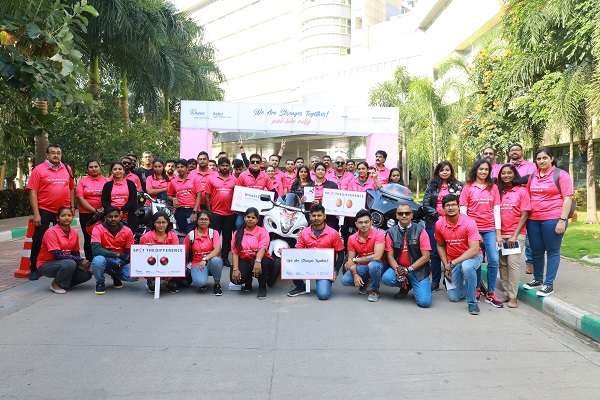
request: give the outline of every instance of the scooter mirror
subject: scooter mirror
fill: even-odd
[[[271,201],[271,197],[267,194],[261,194],[260,196],[260,200],[262,201],[266,201],[270,202]]]

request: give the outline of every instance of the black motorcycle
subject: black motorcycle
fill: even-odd
[[[418,222],[425,217],[421,204],[415,202],[413,193],[407,187],[396,184],[385,184],[378,190],[367,190],[366,205],[371,213],[373,227],[381,229],[385,231],[398,223],[396,216],[396,210],[399,205],[405,203],[409,205],[413,212],[413,221]]]

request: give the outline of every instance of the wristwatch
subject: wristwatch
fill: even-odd
[[[449,266],[452,270],[454,268],[454,264],[451,262],[449,262]]]
[[[260,263],[263,261],[260,259],[255,259],[255,262]]]
[[[208,261],[206,257],[204,257],[203,256],[202,261]]]
[[[412,265],[408,267],[408,271],[409,273],[414,272],[414,268]]]
[[[566,222],[569,220],[566,218],[561,218],[563,217],[559,218],[561,220]]]

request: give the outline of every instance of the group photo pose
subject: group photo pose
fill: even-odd
[[[395,289],[394,299],[413,298],[418,308],[432,307],[435,291],[446,289],[450,301],[466,300],[468,312],[477,316],[481,299],[493,308],[516,307],[521,271],[533,272],[533,279],[522,286],[540,296],[552,295],[560,261],[560,247],[572,207],[573,185],[568,173],[557,168],[551,149],[540,148],[531,163],[523,158],[523,146],[517,143],[508,146],[505,163],[497,163],[496,149],[487,146],[465,174],[464,183],[458,178],[455,167],[446,159],[434,167],[420,203],[404,184],[400,168],[386,166],[387,152],[376,150],[373,165],[361,160],[348,160],[340,155],[311,156],[307,166],[303,157],[289,158],[279,167],[287,145],[282,141],[279,153],[264,157],[256,152],[246,157],[243,140],[238,141],[241,157],[231,159],[224,150],[213,160],[207,151],[200,151],[196,159],[163,159],[145,151],[137,168],[137,155],[128,154],[108,165],[108,177],[103,177],[101,160],[91,158],[86,165],[87,174],[77,179],[69,166],[62,163],[62,147],[53,143],[46,150],[46,161],[35,168],[27,185],[34,214],[30,280],[52,277],[50,290],[61,294],[95,276],[95,294],[106,294],[105,275],[111,276],[114,290],[122,288],[124,282],[137,282],[131,273],[131,246],[135,244],[147,246],[184,245],[186,276],[146,277],[146,291],[154,292],[159,284],[172,294],[192,285],[200,293],[211,287],[214,297],[224,295],[223,274],[229,290],[251,292],[257,284],[257,299],[266,300],[268,288],[284,284],[281,275],[283,249],[333,249],[333,278],[315,280],[317,299],[330,300],[338,275],[342,286],[354,286],[373,303],[382,297],[381,286]],[[305,280],[290,279],[287,297],[297,297],[308,292]],[[77,232],[71,226],[77,205],[83,236],[82,255]],[[393,207],[384,218],[380,209],[370,209],[375,200]],[[249,199],[235,195],[242,189],[256,191]]]

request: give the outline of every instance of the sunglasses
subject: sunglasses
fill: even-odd
[[[250,164],[261,164],[262,161],[252,160],[251,159]]]
[[[397,212],[396,214],[400,216],[407,216],[412,214],[412,212]]]
[[[345,162],[337,162],[336,160],[335,164],[338,165],[345,165]]]

